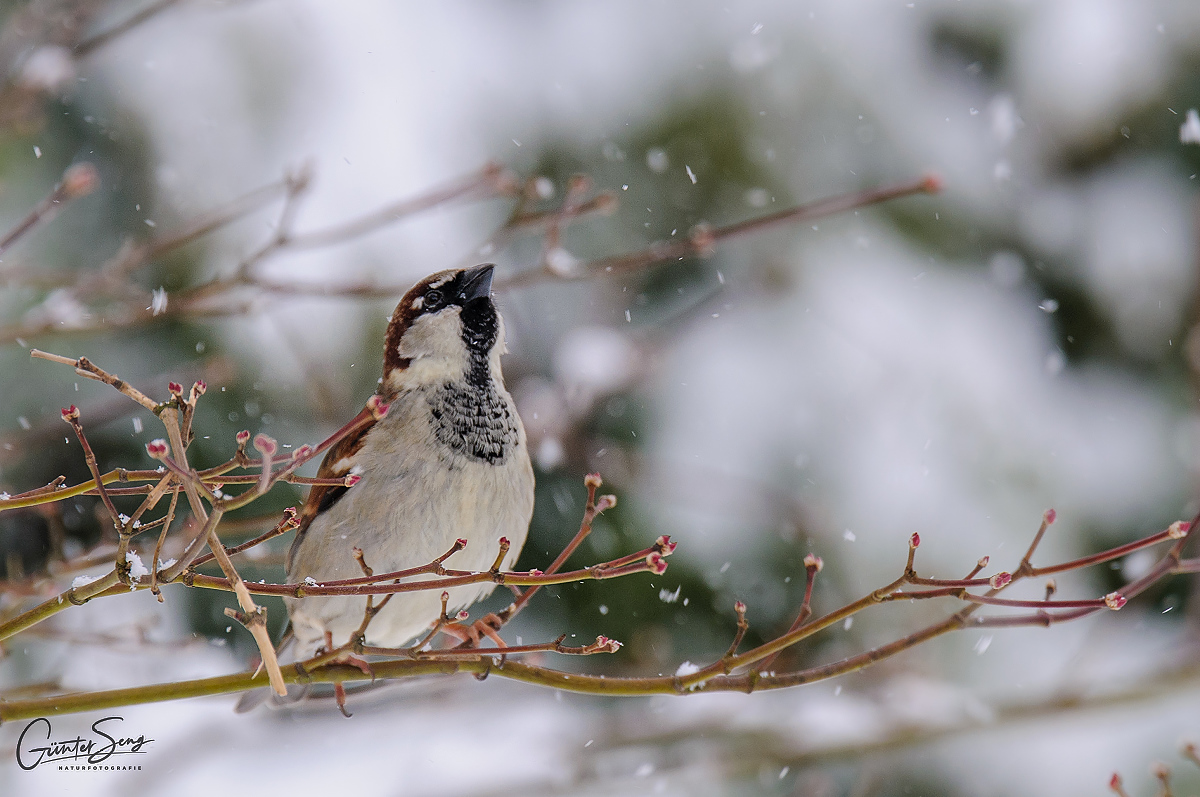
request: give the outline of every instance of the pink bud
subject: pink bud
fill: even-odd
[[[989,580],[990,587],[994,589],[999,589],[1011,583],[1012,577],[1010,573],[1003,571],[992,576]]]
[[[456,614],[456,619],[460,621],[466,621],[469,617],[469,612],[466,610],[461,610]]]
[[[62,190],[65,196],[70,199],[78,198],[91,193],[98,187],[100,180],[97,168],[90,162],[81,162],[73,165],[64,172],[62,184]]]
[[[568,179],[566,187],[567,192],[571,194],[580,194],[585,193],[590,189],[592,181],[590,177],[584,174],[573,174]]]
[[[921,182],[921,190],[927,193],[938,193],[942,191],[944,187],[944,181],[940,176],[931,174],[924,177]]]
[[[170,393],[174,396],[178,397],[182,395],[183,389],[182,385],[173,381],[168,383],[168,389]]]
[[[1186,536],[1189,530],[1190,523],[1181,521],[1176,521],[1167,528],[1168,537],[1172,539],[1180,539]]]
[[[297,515],[297,511],[295,507],[288,507],[283,510],[283,514],[285,518],[293,518]]]
[[[293,453],[293,458],[296,459],[305,458],[311,455],[313,449],[310,445],[304,444],[297,448]]]
[[[272,438],[264,433],[260,433],[254,436],[253,444],[256,449],[266,457],[271,457],[278,451],[278,443]]]
[[[468,540],[464,538],[458,538],[456,541],[456,546],[461,549],[466,547],[468,543]]]
[[[617,208],[619,203],[617,198],[612,192],[605,192],[596,196],[593,201],[593,206],[596,212],[601,215],[611,215]]]
[[[79,411],[75,405],[72,405],[68,408],[61,409],[61,413],[63,421],[70,422],[79,419],[80,415]]]
[[[740,614],[744,614],[747,610],[746,604],[742,600],[737,600],[734,607],[736,613]]]
[[[584,481],[585,486],[589,489],[597,489],[603,484],[602,479],[599,473],[590,473],[585,476]]]
[[[145,445],[147,452],[153,459],[163,459],[169,454],[169,447],[166,440],[160,438],[151,441]]]
[[[441,599],[444,601],[448,601],[449,599],[449,595],[447,591],[443,591],[441,595]]]
[[[372,395],[368,401],[366,406],[374,419],[379,420],[386,416],[390,406],[381,399],[378,395]]]
[[[915,532],[910,536],[909,545],[911,549],[915,549],[919,547],[921,541],[919,533]]]
[[[1123,784],[1122,778],[1118,773],[1114,772],[1111,777],[1109,783],[1109,788],[1114,791],[1120,790]]]
[[[803,563],[806,569],[810,569],[816,572],[820,572],[823,568],[823,560],[814,554],[810,553],[804,557]]]
[[[977,564],[980,569],[986,568],[990,560],[990,557],[985,555],[978,560]]]
[[[357,474],[350,474],[345,477],[344,481],[344,485],[349,488],[354,486],[360,482],[362,477]]]
[[[506,548],[510,547],[511,543],[507,537],[501,537],[499,540],[499,545]]]
[[[535,568],[529,571],[529,575],[534,576],[539,576],[545,574],[540,570]]]
[[[666,572],[668,566],[662,554],[656,552],[652,552],[647,556],[646,560],[650,567],[651,571],[657,574],[662,574]]]
[[[244,430],[237,433],[235,437],[236,441],[239,445],[245,445],[249,441],[250,437],[250,433],[248,430]]]
[[[193,390],[197,395],[203,395],[207,389],[207,385],[205,381],[201,380],[198,380],[194,383]]]
[[[1108,594],[1104,597],[1104,601],[1107,607],[1112,610],[1119,610],[1126,604],[1127,600],[1125,597],[1118,592],[1113,592]]]
[[[1055,522],[1057,515],[1056,510],[1050,507],[1044,514],[1044,521],[1047,525],[1051,525]]]
[[[700,256],[710,256],[715,250],[715,245],[716,239],[711,226],[712,225],[702,222],[694,227],[688,234],[689,241]]]
[[[656,539],[656,546],[661,552],[663,556],[668,556],[672,554],[677,547],[677,543],[671,541],[669,535],[662,535]]]
[[[617,496],[609,494],[607,495],[599,496],[596,501],[596,508],[597,512],[603,512],[613,508],[617,505]]]

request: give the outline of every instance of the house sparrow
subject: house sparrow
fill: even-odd
[[[378,574],[426,564],[448,551],[459,537],[468,543],[449,563],[458,570],[487,571],[494,563],[503,536],[511,545],[500,567],[510,570],[526,539],[534,503],[534,478],[522,423],[502,378],[500,356],[506,352],[503,323],[489,295],[494,268],[491,264],[463,270],[443,271],[423,279],[404,296],[393,313],[386,333],[383,372],[377,400],[388,403],[388,413],[357,434],[343,439],[326,453],[318,477],[360,476],[354,487],[313,486],[299,517],[300,524],[286,563],[289,583],[359,578],[363,573],[353,551],[360,548],[365,562]],[[299,660],[314,654],[330,632],[334,646],[345,644],[362,623],[367,596],[318,596],[286,600]],[[430,628],[442,612],[440,590],[396,593],[365,630],[367,645],[399,647]],[[493,591],[492,583],[449,588],[449,609],[466,608]]]

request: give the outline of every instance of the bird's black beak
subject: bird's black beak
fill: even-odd
[[[458,297],[460,302],[463,306],[475,299],[489,297],[495,268],[493,264],[485,264],[463,271],[461,286]]]

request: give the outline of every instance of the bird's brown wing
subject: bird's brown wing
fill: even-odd
[[[329,509],[344,496],[349,488],[343,485],[313,485],[308,493],[305,503],[298,516],[299,524],[287,558],[287,570],[291,571],[293,560],[300,543],[312,522],[318,516]],[[334,478],[343,477],[350,473],[356,463],[356,456],[364,444],[366,437],[377,421],[371,420],[357,432],[346,437],[334,444],[326,454],[318,470],[317,478]]]

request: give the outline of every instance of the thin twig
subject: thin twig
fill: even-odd
[[[40,202],[8,233],[0,239],[0,254],[4,253],[12,244],[40,223],[49,221],[54,217],[65,203],[92,193],[99,184],[99,176],[95,166],[87,161],[71,165],[64,173],[63,178],[53,189],[49,195]]]
[[[82,58],[156,16],[163,11],[178,4],[181,0],[158,0],[133,14],[127,19],[106,30],[85,39],[78,43],[73,49],[73,53],[76,58]]]
[[[699,227],[681,239],[654,242],[645,248],[628,254],[606,257],[585,263],[566,273],[543,268],[524,271],[496,283],[495,290],[503,291],[547,280],[577,280],[647,268],[654,265],[678,260],[710,251],[717,242],[759,231],[770,227],[825,217],[850,210],[916,194],[937,192],[941,190],[941,181],[934,177],[925,177],[918,181],[880,189],[874,189],[828,198],[716,228]]]

